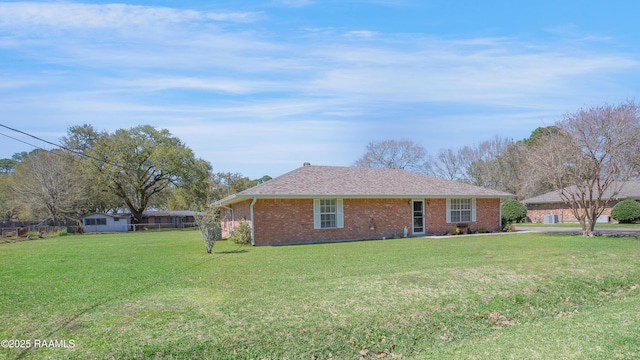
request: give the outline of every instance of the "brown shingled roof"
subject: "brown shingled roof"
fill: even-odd
[[[387,169],[306,165],[283,175],[219,201],[222,205],[250,198],[271,198],[286,197],[290,198],[299,197],[305,198],[330,196],[345,197],[441,197],[482,197],[491,198],[514,197],[508,193],[479,187],[464,183],[452,181],[398,169]]]
[[[604,192],[603,197],[607,199],[611,198],[616,200],[633,199],[640,199],[640,181],[627,181],[623,183],[615,182]],[[523,200],[523,204],[533,204],[556,203],[563,203],[564,201],[556,190],[538,196]],[[574,186],[566,188],[569,194],[576,191],[571,188],[576,188]],[[614,193],[614,189],[620,191]]]

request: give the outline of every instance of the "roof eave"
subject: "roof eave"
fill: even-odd
[[[388,199],[427,198],[431,199],[440,198],[498,198],[502,199],[507,198],[515,198],[517,195],[509,194],[496,194],[494,195],[474,194],[392,194],[384,195],[376,194],[235,194],[214,202],[214,206],[223,206],[253,199],[303,199],[326,198],[359,199],[372,199],[383,198]]]

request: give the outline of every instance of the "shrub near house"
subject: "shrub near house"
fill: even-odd
[[[640,203],[637,201],[628,199],[620,202],[614,206],[611,212],[611,217],[621,223],[630,223],[640,221]]]
[[[503,226],[511,223],[518,222],[522,222],[527,216],[527,209],[525,205],[515,199],[505,199],[501,204],[501,210],[502,222]]]

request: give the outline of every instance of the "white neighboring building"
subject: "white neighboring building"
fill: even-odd
[[[88,233],[105,232],[128,232],[130,225],[131,214],[116,214],[96,213],[92,213],[82,217],[84,229],[84,231]]]

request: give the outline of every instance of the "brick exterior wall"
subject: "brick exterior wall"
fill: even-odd
[[[250,208],[251,200],[249,200],[228,206],[233,210],[234,214],[232,215],[230,210],[226,208],[222,208],[220,216],[221,218],[222,238],[229,238],[231,231],[234,227],[238,226],[241,220],[245,220],[251,227]]]
[[[314,229],[313,199],[258,199],[254,206],[255,238],[255,245],[273,245],[323,242],[402,237],[406,225],[410,236],[412,236],[412,199],[343,199],[344,228],[332,229]],[[446,223],[446,199],[423,199],[425,210],[425,230],[427,234],[445,234],[457,224]],[[500,227],[500,199],[476,199],[476,222],[467,223],[474,229],[483,227],[490,231],[497,231]],[[235,222],[232,223],[228,209],[223,209],[221,214],[223,237],[228,237],[233,226],[237,226],[244,217],[250,224],[250,200],[231,205],[235,213]]]
[[[545,215],[557,215],[559,223],[566,222],[578,222],[569,207],[563,203],[548,203],[546,204],[527,204],[527,216],[531,222],[538,223],[543,223]],[[613,205],[610,207],[606,207],[602,215],[610,216]]]
[[[426,234],[447,234],[451,229],[457,225],[456,223],[446,223],[446,199],[442,198],[438,199],[425,199],[425,212]],[[480,198],[476,200],[476,221],[465,223],[472,229],[485,228],[489,231],[498,231],[500,228],[500,199],[486,199]]]

